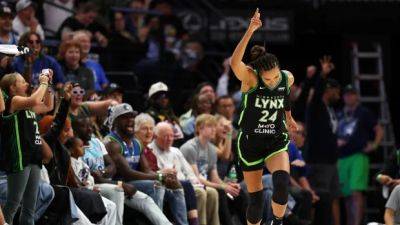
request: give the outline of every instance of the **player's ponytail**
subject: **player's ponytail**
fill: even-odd
[[[276,56],[270,53],[267,53],[264,47],[257,45],[256,45],[251,48],[250,55],[251,62],[249,63],[252,68],[260,72],[261,71],[268,71],[276,67],[279,67],[279,62]]]
[[[257,45],[256,45],[252,47],[250,51],[250,59],[251,61],[255,61],[256,60],[262,56],[266,53],[266,49],[264,47]]]

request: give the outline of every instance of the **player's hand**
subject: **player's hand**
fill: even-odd
[[[324,55],[320,60],[321,70],[321,72],[323,76],[327,76],[334,68],[335,70],[335,66],[332,61],[332,57],[328,55]]]
[[[260,16],[259,9],[257,8],[252,18],[251,19],[248,29],[249,31],[253,32],[260,28],[262,25],[262,21],[260,20]]]
[[[293,118],[289,118],[288,120],[287,118],[287,128],[290,132],[294,132],[298,130],[298,126],[296,122]]]

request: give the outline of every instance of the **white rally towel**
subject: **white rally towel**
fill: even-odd
[[[24,47],[15,45],[5,44],[0,44],[0,53],[1,53],[8,55],[15,56],[26,54],[30,54],[31,52],[31,51],[28,47]]]

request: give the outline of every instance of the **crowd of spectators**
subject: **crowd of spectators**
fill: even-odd
[[[98,19],[103,9],[92,1],[54,0],[41,4],[28,0],[19,0],[0,3],[0,44],[15,44],[31,48],[31,54],[13,57],[0,54],[0,111],[4,111],[1,121],[22,111],[32,118],[41,137],[42,160],[37,165],[45,165],[40,169],[29,162],[25,165],[33,171],[22,187],[14,174],[2,167],[0,174],[0,199],[5,219],[0,209],[0,224],[66,224],[145,224],[218,225],[245,224],[248,195],[236,153],[241,96],[237,82],[231,72],[228,57],[217,67],[205,57],[203,45],[186,31],[174,11],[174,3],[166,0],[139,0],[125,1],[125,8],[107,10],[108,19]],[[352,85],[341,88],[339,83],[330,77],[334,66],[330,57],[322,57],[319,65],[306,67],[304,81],[293,86],[291,94],[293,116],[299,123],[299,130],[290,134],[289,156],[291,167],[290,197],[284,224],[341,224],[339,198],[344,198],[346,225],[359,225],[363,223],[366,191],[369,179],[369,163],[368,154],[378,148],[383,136],[383,130],[370,110],[360,104],[359,94]],[[385,214],[385,224],[396,224],[400,210],[399,197],[399,152],[375,178],[383,185],[390,187],[390,196]],[[113,83],[113,76],[106,73],[110,70],[134,71],[139,79],[139,88],[144,100],[140,105],[130,105],[122,84]],[[263,222],[272,220],[271,200],[273,187],[271,175],[265,170],[263,178],[265,202]],[[43,106],[17,104],[16,99],[25,98]],[[26,85],[26,94],[18,93],[19,81]],[[10,122],[0,122],[2,137]],[[48,50],[53,47],[46,44],[56,39],[57,52]],[[0,148],[1,156],[8,154],[5,145],[4,139]],[[8,190],[21,186],[14,194]],[[45,79],[44,69],[51,70]],[[343,104],[337,104],[343,98]]]

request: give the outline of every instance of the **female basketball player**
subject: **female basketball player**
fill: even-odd
[[[289,173],[290,166],[289,165],[288,155],[286,151],[289,143],[287,128],[297,130],[297,125],[291,115],[289,100],[290,87],[294,81],[293,75],[288,71],[280,71],[278,59],[273,55],[265,52],[265,48],[258,46],[254,46],[251,50],[251,61],[249,66],[245,65],[242,60],[247,45],[251,37],[256,30],[262,26],[258,9],[257,9],[244,36],[237,46],[232,56],[231,63],[231,67],[237,77],[241,82],[241,90],[243,94],[242,103],[242,109],[239,120],[241,130],[238,137],[238,153],[248,191],[250,195],[250,203],[247,210],[247,220],[248,224],[260,224],[262,216],[264,198],[262,181],[263,169],[265,164],[272,175],[274,190],[272,198],[272,207],[274,218],[271,225],[282,224],[282,219],[285,212],[288,197]]]

